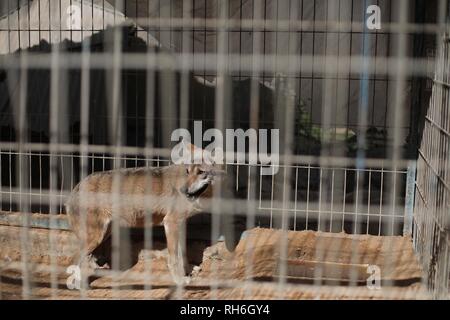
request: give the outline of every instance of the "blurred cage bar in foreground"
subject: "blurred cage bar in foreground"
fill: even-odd
[[[198,226],[210,226],[206,234],[216,253],[205,252],[200,273],[211,272],[197,281],[212,286],[208,298],[227,297],[221,286],[232,287],[248,297],[268,279],[275,296],[286,297],[280,288],[313,292],[312,297],[322,297],[321,290],[344,291],[343,297],[372,297],[374,290],[360,293],[368,265],[380,264],[384,289],[389,297],[422,297],[423,292],[411,292],[406,284],[426,282],[438,298],[448,297],[448,212],[445,206],[446,179],[445,136],[448,105],[448,1],[334,0],[197,1],[27,0],[0,2],[0,130],[0,181],[1,223],[14,228],[20,226],[20,239],[8,234],[4,247],[17,243],[19,255],[8,249],[2,271],[20,261],[22,297],[35,297],[33,289],[39,286],[33,272],[40,268],[49,273],[50,295],[58,298],[57,290],[66,266],[59,256],[71,251],[64,246],[67,236],[63,204],[71,189],[88,173],[123,167],[168,165],[171,146],[170,133],[179,126],[193,131],[193,121],[202,121],[203,128],[280,129],[280,167],[277,176],[260,175],[261,164],[226,163],[233,191],[232,199],[221,199],[228,209],[197,220]],[[220,214],[240,217],[244,221],[235,232],[238,239],[245,228],[248,236],[242,236],[242,261],[228,264],[236,267],[231,280],[216,270],[226,269],[220,261],[228,261],[218,248]],[[273,246],[272,253],[260,253],[274,260],[269,272],[260,266],[272,264],[251,257],[246,250],[260,252],[258,239],[252,244],[252,232],[268,232],[264,239]],[[133,267],[129,275],[144,283],[144,291],[166,276]],[[112,260],[134,245],[133,237],[122,237],[126,230],[112,238]],[[368,30],[368,6],[380,7],[380,29]],[[409,241],[411,234],[426,276],[418,275]],[[120,283],[122,274],[114,267],[99,274]],[[180,286],[169,297],[186,297],[190,289]],[[294,240],[305,235],[317,237],[315,244]],[[80,290],[82,298],[95,295],[95,290]],[[41,235],[41,227],[61,230]],[[147,241],[155,231],[146,227],[144,237]],[[40,254],[49,256],[48,261],[32,260]],[[143,249],[157,249],[156,243],[150,242]],[[112,290],[111,297],[121,296],[121,290]],[[193,237],[201,228],[196,227],[187,237]],[[39,213],[38,224],[29,213]],[[276,233],[282,229],[299,233]],[[415,186],[417,149],[419,156]],[[272,230],[254,231],[257,226]],[[447,44],[441,49],[443,33]],[[434,139],[431,134],[440,134],[441,140]],[[434,52],[440,53],[436,65]]]

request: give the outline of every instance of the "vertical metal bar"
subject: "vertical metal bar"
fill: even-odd
[[[293,230],[296,231],[297,219],[297,206],[298,188],[298,167],[296,167],[295,170],[296,174],[295,175],[295,184],[294,207],[294,217],[293,226]]]
[[[12,97],[13,114],[15,123],[16,140],[19,148],[15,154],[16,162],[16,171],[15,175],[19,193],[19,197],[17,203],[17,208],[22,214],[22,223],[20,231],[21,253],[22,292],[22,299],[28,299],[32,298],[32,271],[30,261],[31,253],[29,249],[30,237],[29,232],[30,220],[28,202],[24,197],[29,188],[25,173],[28,165],[25,154],[26,151],[25,146],[28,136],[27,111],[28,70],[28,58],[27,53],[23,53],[20,58],[20,70],[13,70],[14,74],[18,73],[18,78],[15,79],[18,85],[18,95]],[[11,198],[12,192],[12,173],[12,164],[10,161],[10,207],[12,204]]]
[[[88,154],[90,118],[89,116],[90,108],[90,87],[91,83],[90,74],[90,57],[91,43],[88,37],[83,43],[81,56],[82,60],[81,77],[81,90],[80,121],[80,182],[89,174],[89,152]],[[88,254],[85,250],[87,239],[87,212],[86,207],[83,206],[84,199],[92,199],[96,196],[92,193],[86,192],[84,188],[80,188],[79,207],[82,208],[80,218],[80,233],[82,236],[81,240],[80,261]],[[82,273],[81,280],[80,295],[82,299],[87,297],[86,289],[88,285],[86,276],[84,278]]]
[[[0,150],[0,211],[2,211],[4,210],[3,203],[3,186],[2,165],[3,155],[3,150]],[[2,277],[0,277],[0,300],[3,300],[3,284]]]
[[[113,169],[119,169],[121,162],[120,160],[122,152],[123,134],[123,117],[121,100],[122,94],[122,84],[121,77],[122,71],[121,60],[122,54],[123,32],[121,27],[115,27],[112,34],[113,38],[112,47],[110,51],[113,61],[112,70],[110,70],[112,78],[109,86],[110,92],[108,96],[112,97],[110,102],[109,115],[111,120],[109,134],[111,144],[115,146]],[[112,211],[111,231],[112,245],[112,269],[114,273],[112,279],[113,284],[117,284],[118,280],[117,270],[120,270],[121,258],[121,250],[124,246],[123,239],[126,235],[124,235],[120,227],[120,214],[119,209],[122,202],[120,191],[122,186],[122,178],[120,171],[116,170],[113,176],[111,197]],[[125,4],[123,0],[115,0],[114,15],[114,22],[117,18],[117,11],[122,12]],[[120,298],[120,294],[113,289],[112,297]]]
[[[250,127],[256,130],[259,129],[260,95],[260,80],[262,67],[260,63],[260,59],[252,59],[252,69],[250,93]],[[259,208],[261,208],[262,186],[262,166],[249,167],[250,176],[248,200],[246,229],[251,231],[255,226],[255,217],[256,213],[255,206],[250,203],[255,199],[257,171],[259,169]],[[249,285],[245,287],[245,298],[251,298],[252,294],[251,286],[253,285],[254,261],[254,248],[252,248],[251,243],[248,241],[245,249],[246,257],[246,267],[245,274]],[[262,54],[263,33],[257,32],[253,28],[252,51],[254,57]],[[259,20],[263,19],[263,8],[266,4],[261,1],[253,1],[253,20]]]
[[[12,202],[13,204],[12,195],[12,153],[13,151],[11,147],[9,154],[9,211],[12,212]]]
[[[406,180],[405,203],[404,215],[403,228],[403,234],[404,236],[408,235],[412,236],[413,218],[414,205],[415,193],[415,188],[416,166],[416,161],[410,161],[407,169]]]
[[[398,166],[397,164],[402,157],[402,144],[401,129],[403,127],[405,104],[405,100],[407,68],[404,57],[407,57],[407,38],[408,36],[405,27],[408,22],[409,10],[410,1],[406,0],[401,0],[391,4],[391,10],[393,9],[393,5],[398,6],[398,13],[397,17],[400,28],[397,35],[398,39],[397,44],[396,56],[399,60],[399,63],[394,67],[396,71],[394,79],[395,81],[395,92],[394,103],[391,107],[390,113],[386,116],[393,118],[393,143],[388,150],[388,154],[391,160],[390,169],[394,177],[394,184],[395,182],[395,177]],[[395,201],[397,190],[396,186],[388,185],[388,197],[392,197]],[[395,261],[389,258],[386,262],[384,273],[389,272],[395,265]],[[390,235],[393,230],[389,230],[389,223],[385,223],[385,235]],[[388,243],[388,250],[395,250],[392,243]],[[386,285],[391,285],[392,281],[386,280]],[[391,227],[394,227],[394,216],[392,222]]]
[[[360,82],[361,89],[360,91],[358,115],[358,124],[359,128],[357,139],[357,170],[364,170],[366,166],[365,163],[366,154],[365,150],[367,145],[366,138],[366,134],[368,122],[369,94],[369,58],[370,38],[366,23],[363,23],[364,27],[362,43],[363,51],[363,59],[362,72]],[[357,214],[356,213],[355,222],[355,232],[359,234],[361,226],[356,223]],[[362,16],[365,17],[365,11],[368,6],[368,1],[364,0],[363,10]],[[357,186],[359,182],[359,175],[357,175]],[[356,201],[356,207],[358,207],[358,198]],[[357,208],[355,212],[358,212]]]
[[[180,104],[181,102],[180,111],[180,128],[188,128],[189,120],[189,110],[190,92],[189,94],[190,86],[190,72],[186,71],[188,63],[189,63],[187,59],[183,59],[183,64],[185,64],[181,73]],[[190,32],[186,22],[183,22],[182,37],[182,42],[181,53],[188,54],[192,52],[193,50],[190,39],[192,37],[193,39],[193,33]],[[183,20],[192,18],[191,12],[193,9],[192,0],[183,0],[182,16]]]
[[[32,183],[32,167],[31,169],[32,163],[32,152],[30,152],[29,155],[28,163],[29,163],[28,167],[28,171],[29,177],[28,186],[29,190],[28,191],[30,195],[28,198],[28,207],[31,213],[32,211],[32,199],[31,195]],[[0,183],[1,185],[1,181]]]
[[[21,44],[21,33],[22,29],[20,23],[21,23],[20,16],[20,5],[19,0],[17,2],[17,15],[18,19],[17,24],[18,44],[18,50],[22,49]]]
[[[154,132],[155,128],[154,124],[155,110],[155,74],[154,69],[155,63],[154,59],[155,47],[152,46],[147,48],[148,52],[146,71],[146,94],[145,117],[145,144],[147,152],[148,152],[145,158],[147,163],[150,158],[150,150],[153,150],[154,144]],[[144,232],[144,249],[148,252],[153,249],[153,239],[152,218],[151,205],[147,203],[146,207],[150,209],[145,211],[144,223],[145,227]],[[149,263],[145,263],[144,269],[145,275],[145,290],[151,290],[153,278],[152,276],[153,262],[150,255],[144,261],[149,260]],[[147,175],[146,182],[149,194],[151,194],[152,183],[152,179],[151,175]],[[148,22],[150,22],[150,18],[148,18]],[[147,39],[149,38],[147,34]]]
[[[279,265],[278,297],[283,298],[285,295],[285,287],[287,283],[288,268],[287,265],[288,261],[289,231],[290,214],[289,207],[291,200],[291,179],[286,179],[286,177],[291,177],[294,134],[294,121],[295,117],[294,110],[295,99],[293,91],[295,87],[293,81],[294,73],[289,69],[289,65],[294,65],[298,62],[289,59],[287,66],[287,70],[281,70],[286,75],[283,84],[286,87],[278,89],[286,96],[277,103],[283,102],[277,106],[284,108],[282,122],[284,131],[280,136],[280,150],[285,157],[284,166],[284,175],[282,200],[283,204],[281,219],[281,227]],[[297,40],[296,33],[289,32],[288,45],[288,51],[289,57],[295,56],[297,48]],[[293,5],[291,1],[285,10],[288,9],[288,20],[290,24],[298,15],[298,6]],[[277,15],[277,27],[279,27],[280,17]]]
[[[317,231],[322,231],[321,228],[321,219],[322,201],[322,197],[323,173],[323,169],[324,168],[320,167],[319,172],[319,194],[318,207],[317,226]]]
[[[8,41],[8,53],[12,53],[11,46],[11,33],[10,18],[10,14],[9,14],[11,11],[10,5],[10,1],[8,0],[7,3],[7,8],[8,12],[7,19],[7,23]]]
[[[347,175],[347,169],[344,169],[344,176],[343,193],[343,201],[342,218],[342,225],[341,232],[345,231],[344,230],[345,222],[346,198],[346,193]]]
[[[383,197],[384,173],[384,166],[383,168],[382,166],[380,176],[381,174],[381,179],[380,186],[381,184],[380,191],[380,197],[379,210],[378,214],[379,214],[378,233],[379,237],[382,233],[382,217],[383,211],[382,213],[383,203]]]
[[[272,230],[273,226],[273,219],[274,199],[274,175],[272,175],[271,178],[271,188],[270,211],[270,224],[269,226]]]
[[[4,159],[3,161],[4,155],[5,155],[3,150],[0,150],[0,211],[2,211],[4,210],[3,189],[3,173],[2,175],[3,170],[2,169],[4,164],[3,163]],[[0,285],[1,283],[1,277],[0,279]],[[1,299],[1,295],[0,297]]]
[[[60,157],[61,175],[61,182],[59,195],[58,214],[62,214],[63,200],[64,180],[66,178],[64,172],[65,172],[64,167],[64,155],[61,155]]]
[[[391,218],[392,216],[391,225],[391,231],[389,235],[392,235],[392,237],[395,233],[395,220],[397,200],[397,175],[396,171],[394,171],[392,172],[393,178],[393,188],[394,192],[395,193],[391,194],[392,204]]]
[[[41,151],[39,154],[39,212],[42,213],[42,179],[43,175],[42,164],[42,156],[43,158]]]
[[[360,177],[360,172],[359,170],[355,170],[356,174],[356,182],[355,201],[355,206],[353,224],[353,232],[354,234],[358,234],[360,230],[358,223],[358,219],[359,211],[358,213],[359,195],[359,186],[360,182],[359,175]]]
[[[330,211],[330,221],[329,232],[332,232],[333,230],[333,215],[334,195],[334,185],[335,171],[336,170],[332,169],[332,175],[331,180],[332,178],[331,185],[331,194]]]
[[[56,212],[55,208],[57,199],[55,193],[57,182],[57,162],[55,158],[58,151],[57,146],[59,139],[59,132],[60,128],[59,123],[59,119],[61,115],[60,111],[60,88],[61,90],[60,81],[61,80],[60,73],[61,71],[58,67],[60,59],[60,51],[61,49],[59,44],[53,44],[51,55],[51,63],[50,104],[49,120],[50,122],[50,143],[49,148],[50,176],[49,193],[50,197],[49,216],[50,224],[53,225]],[[55,233],[50,230],[49,232],[50,264],[50,270],[51,294],[52,298],[56,297],[57,284],[56,261],[55,257],[56,249],[56,242]]]
[[[306,199],[307,197],[306,204],[306,217],[305,226],[306,230],[308,230],[309,216],[309,206],[310,188],[310,178],[311,166],[309,162],[308,165],[308,170],[307,187],[307,192]]]
[[[363,19],[362,49],[363,61],[361,68],[360,83],[361,88],[360,91],[358,113],[358,127],[356,163],[356,184],[355,209],[353,223],[353,233],[358,234],[361,232],[361,223],[358,223],[359,190],[361,184],[364,186],[362,179],[360,179],[360,171],[365,170],[365,161],[366,155],[365,151],[366,145],[366,137],[368,110],[368,89],[369,84],[368,80],[369,76],[368,72],[369,50],[369,36],[367,26],[365,22],[365,12],[368,5],[367,0],[364,0],[361,15]],[[351,260],[351,264],[356,264],[359,262],[360,254],[357,241],[353,240],[351,244],[352,251]],[[355,285],[357,280],[358,273],[356,269],[353,267],[350,271],[350,285]]]
[[[373,170],[369,169],[368,174],[369,175],[368,180],[368,193],[367,198],[368,196],[367,205],[367,211],[366,228],[366,234],[369,234],[370,217],[371,197],[371,191],[372,175],[372,171]]]
[[[217,51],[218,57],[217,61],[216,88],[214,118],[215,127],[222,132],[225,132],[225,120],[226,110],[230,108],[229,104],[229,100],[227,96],[230,85],[226,76],[227,64],[225,57],[228,52],[228,45],[229,37],[227,25],[217,28]],[[230,212],[223,212],[227,217],[220,219],[221,208],[223,208],[221,196],[223,191],[219,183],[214,192],[212,201],[213,205],[212,214],[211,244],[216,243],[220,235],[220,226],[221,220],[226,223],[231,220]],[[221,1],[217,3],[217,17],[227,22],[229,18],[229,5],[227,1]],[[217,298],[218,292],[218,285],[217,281],[213,281],[211,288],[211,299]],[[218,267],[216,263],[213,263],[212,268],[214,275],[216,272]]]

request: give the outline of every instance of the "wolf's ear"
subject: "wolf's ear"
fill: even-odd
[[[214,165],[215,164],[215,160],[210,151],[206,150],[204,150],[203,153],[203,158],[204,162],[210,165]]]
[[[184,165],[185,169],[185,173],[188,175],[192,172],[193,166],[190,164],[186,164]]]
[[[180,142],[181,146],[182,150],[183,148],[183,152],[190,152],[190,149],[189,146],[191,144],[184,139]]]
[[[199,164],[203,163],[203,159],[204,151],[202,148],[196,146],[196,145],[189,143],[186,146],[187,149],[188,147],[191,156],[191,160],[192,160],[191,164]]]
[[[189,141],[186,141],[186,139],[182,139],[172,150],[171,155],[172,160],[174,164],[191,164],[192,162],[192,150],[193,150],[192,146]]]
[[[182,147],[184,150],[185,154],[195,154],[193,153],[197,150],[195,149],[201,149],[199,148],[198,148],[193,144],[189,142],[184,139],[181,141]]]

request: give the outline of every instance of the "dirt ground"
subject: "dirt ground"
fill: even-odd
[[[99,270],[90,280],[90,289],[68,290],[66,269],[72,262],[72,257],[77,253],[77,241],[71,231],[31,228],[27,234],[22,227],[0,225],[0,299],[106,299],[110,298],[121,299],[284,299],[406,299],[429,298],[421,282],[422,272],[413,251],[411,238],[398,236],[386,237],[305,231],[295,231],[283,232],[278,230],[257,228],[245,232],[234,252],[228,252],[223,242],[208,246],[199,242],[188,242],[189,260],[194,266],[189,284],[183,288],[176,287],[171,278],[166,265],[167,255],[164,242],[154,241],[152,250],[143,249],[143,239],[133,239],[127,251],[127,264],[121,264],[118,270]],[[379,271],[381,288],[377,289],[367,286],[368,271],[374,272],[374,268]],[[28,250],[29,281],[21,277],[22,253]],[[21,247],[22,239],[26,239],[27,246]],[[50,246],[50,237],[54,240],[54,245]],[[26,283],[31,284],[28,292],[26,288]]]

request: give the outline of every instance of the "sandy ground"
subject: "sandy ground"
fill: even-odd
[[[26,233],[22,227],[0,225],[0,299],[20,299],[24,298],[41,299],[173,299],[177,298],[192,299],[351,299],[418,299],[429,298],[421,282],[422,272],[413,251],[410,237],[386,237],[307,231],[283,232],[271,229],[256,228],[246,232],[234,252],[228,252],[223,242],[210,246],[197,242],[188,243],[189,262],[194,265],[189,284],[181,289],[173,283],[166,265],[167,254],[163,242],[154,242],[153,250],[143,249],[142,239],[133,239],[127,250],[127,262],[121,264],[117,270],[98,270],[90,280],[90,289],[68,290],[66,269],[72,262],[72,258],[77,252],[77,240],[70,231],[32,228]],[[367,279],[373,272],[379,270],[381,289],[367,287]],[[22,278],[21,262],[26,249],[28,258],[29,278]],[[55,243],[50,246],[50,237]]]

